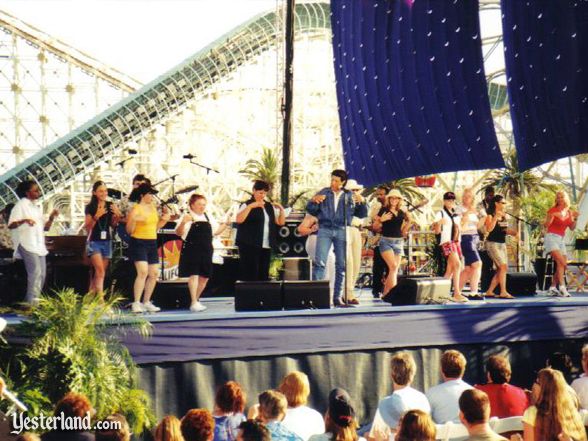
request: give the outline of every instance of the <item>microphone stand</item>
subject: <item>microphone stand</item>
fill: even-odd
[[[210,172],[211,171],[217,173],[221,173],[217,170],[212,168],[205,165],[199,163],[193,160],[193,158],[186,158],[190,160],[190,164],[195,165],[202,168],[206,170],[206,172],[207,176]]]

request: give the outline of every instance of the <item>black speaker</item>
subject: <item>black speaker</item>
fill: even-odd
[[[213,273],[201,297],[222,297],[233,296],[235,291],[235,283],[238,277],[239,263],[239,257],[223,257],[223,264],[213,264]]]
[[[538,279],[537,274],[533,273],[520,272],[518,273],[507,273],[506,278],[507,291],[512,295],[516,297],[527,296],[533,296],[537,294],[537,281]],[[501,292],[498,286],[494,291],[497,295]]]
[[[237,281],[235,284],[235,311],[273,311],[283,309],[282,282],[276,281]]]
[[[398,284],[382,299],[396,306],[422,304],[432,304],[443,303],[451,297],[451,280],[440,277],[418,278],[406,277],[398,280]]]
[[[283,274],[282,279],[286,281],[291,280],[311,280],[311,262],[310,258],[306,257],[286,257],[282,259],[283,263]]]
[[[330,309],[330,290],[328,281],[285,281],[283,284],[283,290],[284,308],[287,310],[312,309]]]
[[[152,297],[154,304],[162,308],[162,310],[187,309],[190,307],[191,301],[187,280],[188,279],[175,279],[177,280],[159,281],[156,285]]]
[[[283,257],[308,257],[305,247],[306,237],[299,234],[297,229],[301,222],[301,220],[287,220],[285,224],[278,229],[277,247],[279,254]]]

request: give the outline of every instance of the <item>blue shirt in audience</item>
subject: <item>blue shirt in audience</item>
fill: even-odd
[[[287,429],[281,422],[277,421],[272,421],[268,423],[267,422],[266,426],[270,432],[272,441],[303,441],[302,438],[297,435],[293,432]]]
[[[381,400],[378,407],[378,410],[384,422],[392,429],[396,429],[400,419],[407,410],[418,409],[430,414],[430,405],[425,395],[419,391],[408,386],[401,389],[395,390],[393,394]]]
[[[241,413],[236,414],[221,416],[214,416],[215,425],[214,432],[214,441],[235,441],[237,437],[238,432],[238,428],[241,423],[246,420],[245,416]]]
[[[431,414],[435,423],[440,424],[444,424],[451,421],[459,424],[459,406],[458,402],[461,395],[465,390],[472,389],[472,386],[460,379],[452,379],[431,388],[427,391],[426,396],[431,406]]]

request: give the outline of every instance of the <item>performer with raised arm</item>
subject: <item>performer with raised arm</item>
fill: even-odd
[[[48,253],[45,243],[44,231],[49,231],[55,217],[60,213],[56,209],[52,211],[47,221],[45,222],[41,204],[36,203],[41,193],[38,185],[33,181],[22,181],[17,185],[16,193],[21,198],[14,206],[9,218],[8,227],[12,232],[12,237],[14,249],[14,259],[23,259],[27,275],[27,289],[25,301],[34,306],[37,302],[44,285],[46,276],[46,257]]]
[[[319,191],[308,203],[306,208],[308,213],[317,217],[320,227],[318,231],[316,255],[313,264],[313,280],[324,280],[326,263],[329,250],[332,245],[335,253],[335,286],[333,300],[335,306],[345,306],[341,297],[345,270],[346,248],[346,234],[345,227],[351,224],[352,216],[362,218],[367,215],[367,209],[364,199],[358,194],[353,195],[344,189],[347,179],[347,174],[344,170],[338,169],[331,172],[331,185]]]
[[[548,210],[545,222],[546,232],[544,239],[544,247],[545,253],[550,253],[553,260],[556,264],[555,272],[553,276],[551,286],[548,291],[548,294],[558,296],[569,297],[570,295],[565,284],[565,272],[567,265],[567,253],[564,241],[565,232],[568,227],[571,230],[575,229],[578,216],[577,212],[570,209],[570,202],[567,194],[561,190],[556,193],[554,206]]]
[[[466,188],[463,193],[462,198],[462,205],[459,211],[461,218],[461,246],[464,259],[464,267],[460,277],[460,291],[462,291],[466,283],[469,282],[470,290],[470,299],[480,300],[484,298],[478,291],[478,287],[480,279],[482,264],[478,249],[479,243],[479,229],[481,221],[478,214],[478,211],[474,205],[474,196],[472,188]]]
[[[116,227],[119,221],[122,216],[118,207],[110,202],[107,201],[108,191],[106,184],[102,181],[97,181],[93,184],[92,191],[92,196],[90,201],[85,208],[85,228],[88,234],[86,247],[86,251],[93,268],[93,274],[90,281],[89,292],[103,296],[105,275],[112,255],[112,235],[111,228]]]
[[[200,303],[199,299],[207,284],[212,274],[213,266],[213,236],[221,234],[226,229],[227,223],[218,224],[214,217],[206,212],[207,201],[204,195],[192,194],[188,202],[189,210],[182,218],[176,229],[176,234],[182,238],[183,242],[180,258],[179,269],[179,277],[188,277],[188,286],[191,299],[190,311],[195,312],[203,311],[207,308]]]
[[[380,298],[383,292],[383,280],[386,265],[382,258],[379,244],[381,237],[381,226],[376,229],[375,224],[376,219],[379,215],[379,211],[385,204],[389,188],[383,185],[379,185],[376,189],[375,193],[376,197],[376,201],[370,209],[369,218],[371,224],[367,228],[371,231],[372,235],[368,240],[373,249],[372,278],[372,294],[374,298]]]
[[[268,280],[271,252],[276,247],[277,227],[285,224],[285,211],[281,204],[264,201],[270,189],[269,184],[264,181],[256,180],[253,186],[251,198],[240,206],[239,211],[236,216],[236,221],[238,225],[236,243],[239,249],[239,269],[240,279],[245,281]]]

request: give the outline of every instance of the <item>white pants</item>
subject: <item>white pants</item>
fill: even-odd
[[[334,287],[335,279],[335,257],[332,245],[328,254],[325,270],[325,278],[329,281],[329,285],[331,298],[333,298]],[[316,249],[317,235],[313,234],[308,236],[306,243],[306,250],[311,260],[314,261]]]
[[[352,299],[354,292],[355,284],[359,275],[361,266],[361,260],[362,246],[363,246],[361,233],[359,229],[355,227],[347,227],[347,246],[346,269],[346,286],[348,294]]]

